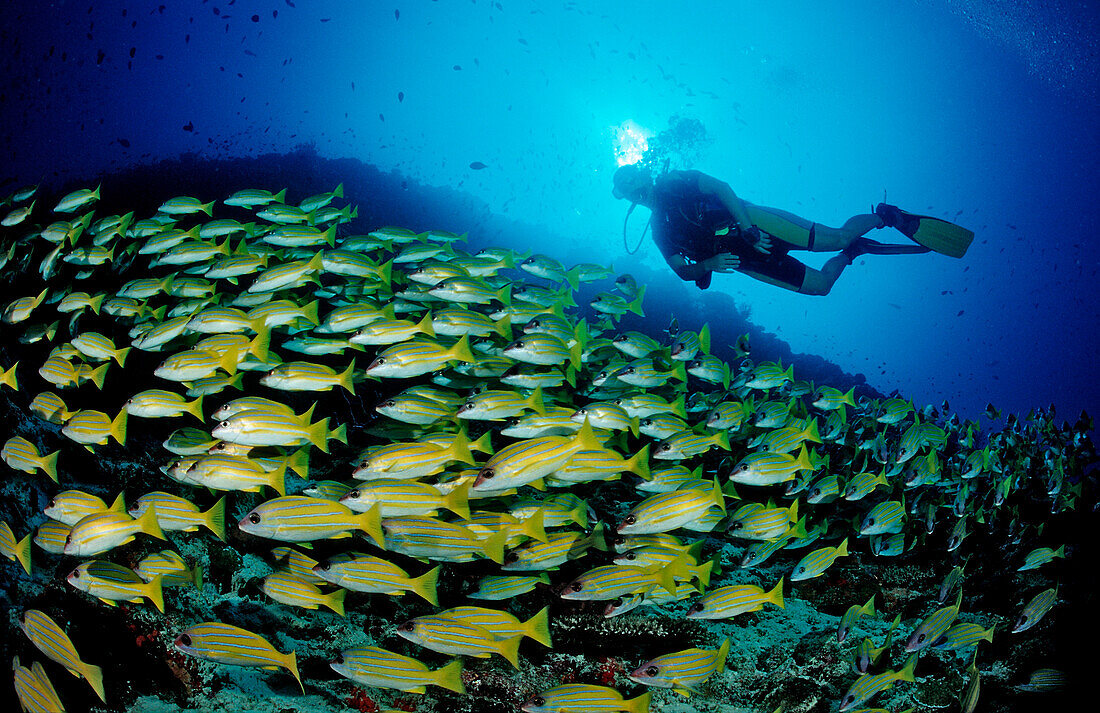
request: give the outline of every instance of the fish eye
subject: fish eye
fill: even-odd
[[[484,468],[478,475],[483,479],[490,479],[494,477],[495,473],[494,469],[488,468]]]
[[[703,603],[696,603],[689,608],[688,613],[694,613],[698,612],[703,611],[704,607]]]
[[[926,635],[922,633],[923,634],[920,634],[917,640],[918,643],[922,643],[926,640]]]
[[[803,566],[799,566],[797,569],[798,573],[802,573],[806,571],[806,568]]]
[[[469,401],[465,402],[462,408],[468,410],[473,409],[476,407],[476,403],[473,401]]]
[[[382,365],[380,364],[385,364],[385,358],[381,356],[380,356],[375,359],[375,364]]]
[[[542,707],[545,703],[545,698],[537,696],[532,698],[531,702],[534,706],[538,707]]]
[[[517,340],[513,345],[513,347],[517,349],[521,349],[525,348],[524,342],[521,340]]]
[[[587,414],[587,409],[585,408],[579,408],[576,413],[579,415],[583,415]]]
[[[347,493],[346,498],[351,499],[356,499],[360,497],[360,490],[352,490]]]
[[[413,621],[409,621],[400,626],[401,630],[409,632],[413,631],[415,627],[415,623]]]
[[[628,515],[624,520],[625,525],[626,524],[634,524],[637,520],[636,516],[632,514],[633,515]]]
[[[179,642],[185,646],[192,646],[192,641],[191,637],[187,634],[182,634],[179,638]]]
[[[659,672],[658,666],[650,666],[645,669],[645,675],[652,677],[657,676]]]
[[[739,521],[737,521],[730,524],[730,529],[734,530],[738,530],[743,528],[743,523]]]
[[[69,575],[73,578],[79,578],[80,574],[79,569],[74,569],[72,573]]]
[[[575,581],[570,585],[570,589],[575,592],[580,592],[583,588],[583,583],[579,582],[580,581]]]
[[[261,520],[260,514],[253,512],[248,517],[249,521],[253,524],[259,524]]]
[[[229,422],[227,421],[223,421],[219,423],[219,428],[228,428],[229,426]]]
[[[342,664],[344,661],[342,654],[337,654],[335,659],[332,663]]]
[[[627,553],[624,558],[632,561],[637,559],[636,555],[633,553]]]
[[[639,424],[639,426],[648,427],[652,425],[653,423],[652,419],[646,419],[642,420]]]
[[[505,563],[511,563],[519,561],[519,555],[514,551],[510,551],[504,556]]]
[[[851,694],[850,694],[846,696],[844,700],[844,704],[847,705],[854,702],[855,700],[855,696]]]
[[[1027,622],[1028,621],[1028,617],[1025,613],[1025,615],[1021,615],[1018,622],[1017,621],[1017,626],[1021,625]]]
[[[868,518],[866,522],[867,525],[874,525],[875,523],[875,519],[873,518]]]
[[[666,443],[660,445],[660,450],[664,451],[668,451],[671,450],[671,445]]]

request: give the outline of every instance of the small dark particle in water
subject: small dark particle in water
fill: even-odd
[[[184,131],[193,132],[194,130],[193,122],[189,121],[187,124],[182,127]]]
[[[461,65],[457,65],[457,64],[453,66],[453,70],[456,71],[461,71],[462,69]]]
[[[285,0],[286,4],[290,7],[293,8],[297,7],[294,4],[291,0]]]
[[[351,83],[351,87],[352,91],[355,91],[355,84],[353,80]]]
[[[903,308],[899,305],[895,303],[888,303],[888,305],[896,309],[901,309]]]
[[[399,91],[397,95],[399,103],[403,102],[404,96],[404,92],[400,91]]]
[[[384,122],[385,121],[384,114],[380,113],[379,114],[380,121]]]
[[[164,55],[160,54],[158,54],[154,57],[158,60],[162,60],[164,59]]]
[[[129,140],[128,140],[124,138],[121,138],[117,139],[118,143],[124,148],[129,148],[131,144],[130,144]]]
[[[476,161],[469,164],[469,167],[474,170],[481,170],[487,168],[487,164],[485,164],[479,161]]]
[[[528,44],[527,40],[523,38],[519,38],[518,41],[521,45],[528,46]]]
[[[105,58],[105,52],[101,49],[97,51],[97,55],[96,64],[101,65]]]
[[[960,310],[957,314],[956,316],[958,317],[963,315],[965,311],[966,310]]]
[[[395,21],[400,19],[400,10],[395,8],[394,13],[395,17]]]
[[[249,56],[256,57],[257,55],[252,51],[248,49],[244,49],[244,53]]]
[[[136,47],[131,47],[129,50],[129,56],[131,59],[135,57],[136,51]]]
[[[259,15],[255,14],[251,16],[251,21],[255,23],[259,23]]]
[[[401,182],[401,186],[403,190],[408,190],[408,183],[406,179]]]
[[[326,23],[331,21],[331,18],[321,18],[319,22]]]

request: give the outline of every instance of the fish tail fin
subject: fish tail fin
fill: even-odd
[[[416,331],[434,338],[436,335],[433,325],[432,313],[429,310],[416,326]]]
[[[379,508],[376,504],[363,513],[358,516],[359,524],[360,528],[370,537],[379,548],[384,548],[384,537],[381,525],[381,518]]]
[[[94,314],[99,315],[102,304],[106,296],[106,293],[95,296],[89,299],[88,305],[92,310]]]
[[[849,554],[847,549],[848,539],[849,538],[845,538],[839,546],[837,547],[835,557],[847,556]],[[872,599],[872,609],[871,614],[873,614],[873,596]]]
[[[710,353],[711,336],[710,332],[709,323],[704,323],[698,334],[699,348],[702,353],[706,354]]]
[[[324,453],[330,452],[327,445],[328,437],[330,433],[328,428],[329,420],[327,417],[320,421],[311,425],[306,425],[306,437],[309,442],[320,449]]]
[[[645,316],[642,306],[644,296],[646,289],[646,285],[641,285],[638,294],[633,300],[628,303],[627,308],[630,311],[640,316]]]
[[[456,658],[441,668],[432,673],[434,685],[465,695],[466,691],[461,678],[462,668],[462,661]]]
[[[915,681],[914,671],[919,657],[919,652],[915,652],[910,655],[902,669],[897,674],[897,679],[900,680],[911,682]]]
[[[472,482],[468,482],[463,485],[453,490],[442,499],[443,507],[459,516],[463,520],[469,519],[470,515],[468,496],[469,491],[472,486]]]
[[[281,204],[285,204],[285,200],[287,189],[284,188],[277,193],[272,196],[273,200],[273,203]]]
[[[151,506],[137,520],[138,530],[145,533],[162,540],[167,540],[160,526],[156,516],[155,507]]]
[[[582,426],[575,437],[578,447],[578,451],[591,450],[602,450],[603,446],[597,438],[587,417],[586,417]]]
[[[532,516],[523,521],[522,533],[540,542],[549,542],[544,527],[544,512],[543,508],[537,508]]]
[[[449,351],[451,357],[458,360],[468,363],[475,363],[476,360],[470,348],[468,335],[463,335],[455,345]]]
[[[279,466],[267,474],[268,480],[267,484],[271,487],[281,496],[286,496],[285,476],[287,465],[285,459]]]
[[[421,576],[410,580],[409,582],[410,590],[426,601],[434,606],[438,606],[437,586],[440,567],[437,566]]]
[[[319,312],[319,300],[314,300],[303,307],[301,311],[306,320],[315,326],[320,325]]]
[[[115,438],[119,445],[125,445],[127,429],[127,411],[123,407],[110,425],[108,435]]]
[[[248,346],[247,351],[255,356],[258,360],[266,362],[268,360],[270,345],[271,329],[267,324],[265,318],[257,318],[254,328],[256,335],[251,341]]]
[[[579,277],[582,268],[579,266],[575,266],[569,269],[564,272],[564,277],[570,288],[575,291],[579,289]]]
[[[809,423],[803,431],[804,440],[816,443],[822,443],[816,416],[811,418]]]
[[[294,677],[299,684],[302,692],[304,695],[304,685],[301,679],[298,669],[296,656],[295,652],[291,651],[284,657],[284,666]]]
[[[203,514],[204,524],[219,540],[225,542],[225,505],[226,499],[223,495],[210,509]]]
[[[471,444],[464,429],[460,429],[455,435],[455,439],[450,448],[451,457],[458,461],[471,465],[475,464],[471,451]]]
[[[546,416],[546,411],[543,396],[543,392],[541,386],[536,386],[536,387],[532,394],[525,402],[526,404],[540,416]]]
[[[133,347],[124,347],[126,348],[117,349],[113,356],[116,361],[120,367],[123,367],[126,359],[132,348]]]
[[[184,410],[197,418],[200,422],[204,422],[203,412],[202,410],[203,396],[199,395],[194,401],[186,404]]]
[[[323,598],[322,603],[336,613],[343,617],[345,616],[344,602],[348,590],[340,588]]]
[[[527,621],[522,624],[522,628],[525,635],[546,647],[552,648],[552,643],[549,630],[548,615],[549,605],[534,615]]]
[[[518,670],[520,669],[519,660],[519,646],[522,639],[522,635],[516,635],[516,636],[498,641],[498,652]]]
[[[694,568],[693,572],[698,579],[700,587],[704,588],[709,585],[710,580],[714,564],[714,560],[708,560],[707,562]]]
[[[354,395],[355,357],[353,357],[347,369],[338,376],[338,384],[347,390],[352,395]]]
[[[626,700],[622,701],[623,709],[629,713],[648,713],[650,706],[651,693],[645,692],[633,699]]]
[[[725,664],[730,647],[730,639],[727,637],[723,642],[719,649],[715,664],[716,668],[716,671],[720,673],[725,670]]]
[[[627,462],[625,466],[626,470],[648,481],[651,476],[649,464],[649,444],[646,444],[631,458]],[[637,421],[632,419],[632,424],[636,425]]]
[[[510,341],[512,337],[511,315],[506,314],[499,319],[493,322],[493,330],[505,339]]]
[[[494,533],[483,542],[483,550],[485,555],[490,559],[498,564],[503,564],[504,560],[503,554],[505,544],[507,540],[507,532],[503,529]]]
[[[468,447],[472,451],[477,451],[481,453],[491,455],[493,452],[491,441],[491,432],[486,430],[486,433],[475,441],[471,442]]]
[[[31,545],[33,533],[27,535],[24,539],[16,543],[13,553],[15,557],[28,575],[31,575]]]
[[[680,394],[670,405],[671,409],[671,413],[681,418],[686,420],[687,417],[685,403],[685,398],[683,394]]]
[[[93,382],[98,389],[102,390],[109,362],[106,362],[101,366],[91,371],[88,378]]]
[[[875,609],[875,595],[874,594],[862,608],[864,615],[869,616],[874,616],[876,612]]]
[[[583,500],[579,500],[577,505],[569,511],[569,517],[577,524],[586,529],[588,525],[588,506]],[[596,528],[599,528],[603,523],[598,523]]]
[[[303,446],[286,458],[286,462],[287,468],[295,473],[303,479],[307,479],[309,472],[309,463],[310,451],[308,447]]]
[[[56,483],[58,482],[57,466],[57,462],[60,451],[59,450],[44,456],[40,460],[40,467],[46,474],[52,480]]]
[[[163,614],[165,610],[164,605],[163,590],[162,583],[163,575],[158,574],[151,579],[144,587],[144,596],[150,600],[158,610]]]
[[[772,590],[765,595],[765,599],[771,602],[781,609],[785,608],[783,589],[784,580],[781,578]]]
[[[85,663],[79,672],[85,679],[99,697],[102,702],[106,702],[103,684],[103,677],[102,670],[99,666]]]
[[[17,361],[0,375],[0,385],[6,385],[18,392],[18,385],[16,372],[19,362]]]

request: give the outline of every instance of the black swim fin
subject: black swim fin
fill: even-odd
[[[894,228],[919,244],[939,253],[953,257],[960,258],[965,255],[974,237],[974,232],[940,218],[912,214],[892,205],[881,203],[875,207],[875,214],[881,218],[886,226]]]
[[[862,237],[856,239],[846,248],[841,252],[848,257],[850,261],[856,257],[865,254],[891,255],[910,254],[919,254],[931,252],[931,248],[922,245],[902,244],[886,244]]]

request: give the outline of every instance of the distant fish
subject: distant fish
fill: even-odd
[[[469,167],[474,170],[481,170],[487,168],[487,164],[483,163],[479,161],[476,161],[469,164]]]

